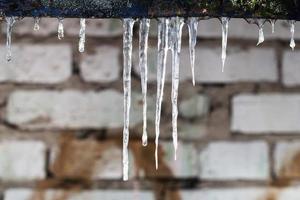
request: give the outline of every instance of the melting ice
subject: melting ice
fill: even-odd
[[[222,28],[222,57],[221,55],[222,61],[222,72],[224,72],[226,58],[227,56],[227,46],[228,32],[228,28],[229,18],[227,17],[223,17],[221,18]]]
[[[158,146],[160,131],[161,109],[163,97],[164,88],[165,80],[166,65],[168,48],[168,39],[169,19],[167,18],[159,18],[158,21],[158,48],[157,69],[157,93],[155,121],[155,143],[156,147],[155,152],[155,165],[157,170],[158,168]]]
[[[79,39],[80,37],[79,42],[79,52],[83,53],[85,50],[86,33],[86,20],[83,18],[81,18],[80,21],[80,26]]]
[[[189,33],[189,42],[190,60],[191,64],[192,78],[193,85],[195,86],[195,72],[194,68],[195,64],[195,48],[197,41],[197,35],[198,23],[199,19],[195,17],[190,17],[192,18],[188,18],[187,22]]]
[[[184,24],[184,19],[179,17],[173,17],[175,18],[171,18],[169,32],[172,34],[169,34],[170,36],[169,40],[171,48],[172,54],[172,91],[171,95],[172,109],[172,133],[174,149],[174,153],[175,161],[177,158],[177,143],[178,137],[177,128],[178,108],[177,104],[178,100],[179,76],[179,70],[180,58],[181,46],[182,28]]]
[[[58,21],[58,39],[60,40],[64,38],[64,29],[63,22],[63,18],[59,18]]]
[[[40,28],[40,24],[39,26],[40,20],[40,18],[39,17],[35,17],[34,20],[34,26],[33,30],[36,31],[38,31]]]
[[[257,24],[259,28],[259,37],[258,41],[257,46],[262,43],[264,42],[264,34],[263,29],[265,20],[261,19],[258,19],[257,22]]]
[[[14,17],[6,17],[5,20],[6,18],[7,30],[6,29],[7,38],[6,45],[7,49],[7,53],[6,58],[7,62],[10,62],[12,58],[11,42],[12,40],[12,33],[13,25],[15,24],[16,20],[16,18]]]
[[[142,142],[143,146],[147,146],[148,141],[147,143],[148,138],[147,133],[147,90],[148,70],[147,62],[148,44],[148,40],[150,24],[150,19],[148,19],[144,18],[140,20],[139,38],[139,64],[141,76],[141,82],[143,98],[143,129]]]
[[[133,31],[133,27],[135,20],[130,18],[127,18],[123,19],[123,54],[123,68],[124,66],[123,72],[123,76],[124,98],[124,118],[123,139],[123,179],[124,181],[128,180],[128,172],[129,168],[128,165],[129,163],[128,158],[128,154],[129,132],[129,119],[130,115],[131,97],[131,79],[132,57],[132,43]]]
[[[291,38],[290,42],[290,46],[292,49],[293,51],[295,47],[296,46],[294,37],[295,33],[295,25],[296,21],[294,20],[290,20],[292,21],[289,21],[290,26]]]

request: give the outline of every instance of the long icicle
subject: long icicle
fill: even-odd
[[[222,28],[222,57],[221,55],[222,61],[222,72],[224,72],[225,67],[225,63],[227,55],[227,46],[228,34],[229,18],[227,17],[223,17],[221,18]]]
[[[189,33],[189,42],[190,60],[191,64],[192,78],[193,85],[195,86],[195,72],[194,68],[195,64],[195,48],[197,41],[197,37],[198,23],[199,19],[196,17],[191,17],[189,18],[188,18],[187,22]]]
[[[124,118],[123,139],[123,180],[126,181],[128,180],[129,165],[128,156],[129,133],[129,120],[130,116],[131,96],[131,79],[132,57],[132,43],[133,31],[133,27],[135,20],[131,18],[127,18],[123,19],[123,53],[123,69],[123,76],[124,98]]]
[[[265,20],[261,19],[257,20],[257,22],[259,30],[259,37],[258,41],[257,46],[264,42],[264,33],[263,29]]]
[[[63,18],[59,18],[58,21],[58,39],[60,40],[64,38],[64,31]]]
[[[168,41],[171,41],[172,59],[172,92],[171,96],[172,108],[172,133],[174,149],[174,157],[175,161],[177,159],[178,137],[177,125],[178,111],[178,96],[179,80],[180,76],[179,72],[180,58],[181,46],[182,28],[184,24],[184,19],[179,17],[176,17],[172,18],[170,23],[172,24],[171,29],[171,39]]]
[[[148,44],[148,40],[150,24],[150,19],[143,18],[140,22],[139,39],[139,64],[141,76],[141,82],[143,98],[143,127],[142,144],[143,146],[147,146],[148,141],[147,130],[147,90],[148,70],[147,62]]]
[[[86,33],[86,19],[82,18],[80,20],[80,26],[79,39],[80,37],[79,42],[79,44],[78,49],[79,47],[79,52],[83,53],[85,50]]]
[[[12,39],[12,33],[13,25],[15,24],[16,20],[16,18],[14,17],[8,17],[4,18],[6,19],[7,28],[6,32],[7,36],[6,46],[7,50],[6,58],[7,62],[10,62],[12,59],[12,49],[11,45]]]
[[[295,34],[295,25],[296,21],[295,20],[291,20],[290,22],[289,20],[290,26],[291,37],[290,44],[291,49],[292,47],[293,52],[296,46],[295,39],[294,40],[295,36],[294,38]]]
[[[165,81],[166,65],[168,49],[168,35],[169,19],[167,18],[159,18],[158,21],[158,49],[157,70],[157,93],[156,106],[155,131],[156,135],[155,142],[156,147],[155,152],[155,159],[156,169],[158,169],[158,147],[160,131],[161,109],[163,97],[164,85]]]

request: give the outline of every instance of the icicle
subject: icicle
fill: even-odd
[[[86,33],[86,20],[83,18],[81,18],[80,21],[80,27],[79,38],[80,36],[79,43],[79,52],[83,53],[85,51],[85,47]]]
[[[40,22],[40,18],[39,17],[35,17],[34,20],[34,29],[33,27],[34,31],[38,31],[40,28],[39,24]]]
[[[259,29],[259,37],[258,41],[257,46],[262,43],[264,42],[264,31],[263,33],[264,21],[266,20],[261,19],[257,20],[257,21]]]
[[[156,135],[155,142],[156,145],[155,154],[156,169],[158,169],[158,141],[160,133],[160,127],[161,111],[161,107],[163,98],[163,94],[165,79],[166,63],[167,59],[168,47],[168,35],[169,19],[165,18],[159,18],[158,21],[158,49],[157,70],[157,93],[156,106],[155,131]]]
[[[171,38],[168,40],[171,42],[172,58],[172,93],[171,97],[172,107],[172,133],[174,149],[174,155],[175,161],[177,158],[177,147],[178,147],[177,143],[178,137],[177,128],[178,108],[177,103],[178,99],[179,77],[180,54],[181,50],[181,46],[182,28],[184,24],[184,19],[179,17],[175,17],[171,19],[171,29],[168,31],[171,32]]]
[[[276,20],[273,19],[271,20],[270,21],[272,28],[272,34],[276,33],[275,32],[275,26]]]
[[[197,40],[197,36],[198,22],[198,18],[194,17],[190,17],[192,18],[188,18],[187,23],[189,31],[189,42],[190,60],[191,64],[192,78],[193,84],[195,87],[195,74],[194,70],[195,60],[195,48]]]
[[[225,67],[225,63],[227,55],[227,46],[228,32],[228,28],[229,18],[227,17],[223,17],[221,18],[222,28],[222,57],[221,55],[222,61],[222,72],[224,72]]]
[[[58,39],[60,40],[64,38],[64,29],[63,22],[63,18],[59,18],[58,21],[59,22],[58,25]]]
[[[141,82],[143,97],[143,127],[142,144],[143,146],[147,146],[147,142],[148,138],[147,133],[147,90],[148,70],[147,61],[148,41],[150,23],[150,19],[143,18],[140,22],[140,26],[139,35],[140,39],[139,44],[139,65],[141,73]]]
[[[290,25],[291,39],[290,44],[290,48],[291,46],[292,50],[294,50],[296,45],[295,42],[294,36],[295,34],[295,22],[296,24],[295,20],[291,20],[290,22],[289,20]]]
[[[6,18],[7,28],[7,43],[6,41],[7,53],[6,58],[7,62],[10,62],[12,58],[12,48],[11,50],[12,33],[13,25],[15,24],[16,20],[16,18],[14,17],[6,17],[5,20]]]
[[[129,119],[130,115],[131,97],[131,79],[132,57],[132,43],[133,31],[134,19],[129,18],[125,18],[124,20],[123,18],[123,27],[124,31],[123,36],[123,58],[124,64],[123,62],[124,67],[123,71],[124,103],[124,119],[123,140],[123,180],[126,181],[128,180],[129,163],[128,158],[128,154],[129,132]]]

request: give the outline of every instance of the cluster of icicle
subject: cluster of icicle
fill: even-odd
[[[158,167],[158,147],[160,131],[161,109],[162,105],[166,70],[167,55],[170,49],[172,56],[172,90],[171,94],[172,110],[172,133],[174,149],[174,158],[176,161],[177,149],[177,122],[178,112],[177,103],[179,83],[179,70],[182,30],[183,26],[186,22],[189,32],[189,46],[191,66],[192,78],[193,85],[195,85],[195,74],[194,70],[195,62],[195,48],[197,40],[197,30],[199,18],[191,17],[186,19],[179,17],[174,17],[170,18],[158,18],[158,44],[157,67],[157,93],[155,119],[155,143],[156,147],[155,154],[155,162],[156,170]],[[134,24],[137,20],[130,18],[125,18],[123,21],[123,63],[124,107],[123,149],[123,180],[128,180],[129,163],[128,158],[129,133],[131,97],[131,80],[132,58],[132,51],[133,29]],[[150,19],[143,18],[139,20],[139,64],[141,75],[141,82],[143,98],[143,124],[142,145],[147,147],[147,75],[148,77],[147,62],[148,40],[150,25]],[[229,20],[228,16],[220,18],[222,30],[222,52],[221,56],[222,64],[222,72],[224,70],[226,55]],[[7,61],[11,61],[12,56],[11,47],[11,37],[13,26],[18,18],[16,17],[6,17],[7,27]],[[264,35],[263,28],[266,21],[269,21],[272,25],[272,33],[275,29],[275,20],[256,19],[255,22],[259,29],[259,37],[257,45],[261,44],[264,40]],[[84,52],[85,48],[86,22],[84,18],[80,19],[79,42],[79,51]],[[295,30],[295,20],[289,20],[291,36],[290,47],[294,50],[296,45],[294,40]],[[64,39],[64,33],[63,18],[58,18],[58,39]],[[34,30],[38,32],[40,19],[34,17]]]

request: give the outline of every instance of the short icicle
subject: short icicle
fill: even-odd
[[[221,55],[222,61],[222,72],[224,72],[225,67],[225,63],[227,55],[227,46],[228,34],[229,18],[227,17],[223,17],[221,18],[222,28],[222,57]]]
[[[86,19],[82,18],[80,20],[80,26],[79,39],[80,37],[79,42],[79,52],[82,53],[85,51],[85,47],[86,35]]]
[[[275,19],[271,19],[270,21],[272,29],[272,34],[276,33],[275,32],[275,26],[276,20]]]
[[[133,27],[135,20],[131,18],[126,18],[124,19],[123,20],[123,54],[123,76],[124,98],[124,118],[123,139],[123,180],[126,181],[128,180],[129,166],[128,154],[129,134],[129,120],[130,116],[131,96],[131,79],[132,57],[132,45],[133,31]]]
[[[170,34],[171,38],[168,40],[171,42],[172,58],[172,92],[171,96],[172,108],[172,133],[174,149],[174,157],[175,161],[177,159],[178,139],[177,123],[178,113],[178,99],[179,77],[179,72],[180,58],[181,46],[182,28],[184,24],[184,19],[179,17],[173,17],[170,22],[171,26],[170,30],[168,30],[172,33]]]
[[[198,23],[199,19],[196,17],[191,17],[187,19],[187,23],[189,32],[189,42],[190,60],[191,64],[192,78],[193,85],[195,86],[195,72],[194,68],[195,64],[195,48],[197,41],[197,37]]]
[[[40,30],[40,24],[39,26],[40,22],[40,18],[39,17],[35,17],[34,20],[34,26],[33,30],[36,31]]]
[[[264,42],[264,33],[263,29],[265,20],[261,19],[258,19],[257,22],[259,30],[259,37],[258,41],[257,46]]]
[[[7,50],[6,58],[7,62],[10,62],[12,59],[12,49],[11,45],[12,39],[12,33],[13,25],[15,24],[16,20],[16,18],[14,17],[8,17],[4,18],[6,19],[7,28],[6,32],[7,36],[6,46]]]
[[[64,38],[64,29],[63,22],[63,18],[59,18],[58,21],[58,39],[60,40]]]
[[[295,34],[295,25],[296,21],[295,20],[291,20],[290,22],[289,20],[290,26],[291,38],[290,42],[290,46],[292,49],[293,50],[294,50],[296,46],[295,39],[294,40],[295,36],[294,38]]]
[[[158,147],[160,131],[161,109],[162,104],[164,87],[165,81],[166,65],[168,49],[168,39],[169,19],[167,18],[159,18],[158,21],[158,48],[157,69],[157,95],[156,104],[155,125],[155,135],[156,133],[155,142],[156,147],[155,152],[155,159],[156,169],[158,169]]]
[[[147,60],[148,46],[148,42],[150,23],[150,19],[148,19],[144,18],[140,20],[139,39],[139,64],[141,76],[141,82],[143,98],[143,125],[142,144],[143,146],[147,146],[148,141],[147,130],[147,91],[148,71]]]

